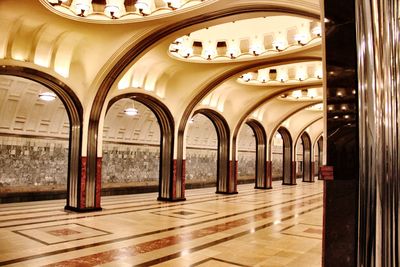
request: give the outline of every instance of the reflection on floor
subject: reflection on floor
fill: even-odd
[[[283,186],[278,182],[273,183],[274,188],[269,190],[254,189],[254,185],[240,185],[238,195],[215,195],[215,188],[187,190],[187,201],[174,203],[158,202],[156,193],[105,197],[102,200],[103,211],[81,214],[63,211],[64,201],[46,201],[0,205],[0,265],[21,266],[203,266],[321,266],[322,210],[322,182],[314,183],[299,183],[295,186]]]

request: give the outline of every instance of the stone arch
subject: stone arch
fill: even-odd
[[[141,93],[127,93],[116,97],[111,100],[108,105],[107,110],[117,101],[124,98],[129,98],[142,104],[149,108],[155,115],[159,124],[160,130],[160,155],[159,180],[160,178],[159,187],[159,193],[158,200],[171,200],[170,197],[172,194],[175,187],[173,177],[174,166],[173,153],[173,148],[174,120],[172,115],[167,106],[157,99],[149,95]],[[100,186],[99,181],[98,181],[96,186]]]
[[[258,120],[250,119],[245,122],[253,131],[255,136],[256,142],[256,171],[255,188],[261,189],[265,189],[272,188],[272,180],[268,179],[267,172],[267,165],[266,161],[267,149],[267,138],[265,130],[262,124]]]
[[[323,136],[321,135],[317,140],[315,145],[314,146],[316,145],[318,150],[318,158],[317,163],[316,163],[318,167],[317,171],[318,177],[319,180],[323,179],[322,178],[320,174],[320,168],[323,164]]]
[[[295,169],[293,165],[292,158],[293,158],[292,154],[293,144],[292,138],[289,131],[285,127],[281,126],[277,131],[282,137],[283,143],[283,184],[286,185],[294,185],[296,184],[296,180]]]
[[[71,88],[61,81],[54,77],[44,72],[32,68],[26,67],[4,65],[0,67],[0,75],[4,75],[15,76],[28,79],[38,83],[53,91],[59,98],[64,105],[70,121],[69,136],[68,168],[67,181],[67,196],[65,209],[74,210],[80,210],[85,200],[85,188],[81,186],[82,173],[81,172],[82,167],[86,165],[86,158],[81,159],[82,137],[82,132],[83,110],[82,106],[78,98]]]
[[[303,182],[314,182],[314,178],[312,174],[312,168],[311,149],[312,149],[311,140],[309,135],[307,132],[303,132],[302,136],[301,134],[301,138],[303,145]]]
[[[155,40],[159,40],[168,36],[179,30],[198,24],[230,16],[246,14],[257,14],[260,12],[278,12],[287,13],[312,18],[319,19],[319,15],[294,8],[285,7],[268,4],[251,4],[244,9],[241,7],[233,7],[223,10],[205,15],[204,14],[186,19],[174,24],[160,27],[144,36],[121,57],[111,70],[104,78],[96,94],[90,113],[90,124],[88,128],[88,135],[87,150],[88,156],[87,175],[88,183],[94,183],[98,176],[96,165],[97,158],[98,134],[99,123],[103,105],[106,100],[107,96],[115,81],[115,77],[121,74],[129,64],[141,55],[155,43]],[[211,89],[231,75],[252,67],[263,65],[258,61],[257,63],[251,63],[246,67],[239,67],[238,69],[225,73],[220,77],[208,84],[204,90],[197,94],[185,110],[178,127],[178,158],[176,164],[176,172],[174,180],[178,183],[178,187],[170,198],[176,200],[184,199],[184,178],[183,151],[183,135],[186,124],[194,108],[197,104]],[[87,202],[87,206],[92,206],[99,201],[96,197]],[[87,191],[93,191],[89,187]]]
[[[218,139],[217,165],[217,188],[216,193],[220,193],[227,194],[236,192],[236,185],[230,185],[230,178],[232,174],[232,163],[229,159],[230,145],[230,132],[229,127],[226,121],[222,115],[215,111],[210,109],[200,109],[195,111],[193,116],[197,114],[201,114],[207,117],[213,124],[216,130]],[[234,192],[229,191],[231,187],[235,187]]]

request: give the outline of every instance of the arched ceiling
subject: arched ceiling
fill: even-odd
[[[152,111],[144,105],[139,102],[128,99],[121,99],[112,105],[108,111],[104,121],[103,134],[103,140],[106,141],[153,144],[160,144],[160,128],[157,119]],[[137,115],[129,115],[124,111],[129,108],[133,108],[137,110]]]
[[[69,120],[68,115],[62,102],[57,97],[54,101],[48,102],[39,98],[40,93],[50,92],[47,88],[40,84],[27,79],[12,76],[0,75],[0,133],[26,135],[32,135],[52,137],[62,137],[64,138],[69,136]]]
[[[218,139],[217,134],[215,127],[209,118],[201,114],[196,114],[191,120],[187,129],[186,142],[187,146],[191,147],[210,148],[217,148],[218,143]]]
[[[135,19],[110,19],[97,23],[88,17],[68,18],[50,9],[74,4],[72,0],[51,6],[35,0],[18,1],[2,0],[0,4],[0,22],[2,26],[0,37],[0,61],[2,65],[16,65],[33,67],[54,76],[71,87],[82,102],[85,116],[89,113],[101,83],[110,72],[121,64],[127,66],[110,77],[114,82],[107,96],[107,102],[117,95],[133,92],[139,92],[155,96],[170,109],[177,128],[183,114],[202,108],[212,108],[224,116],[233,132],[246,117],[252,117],[262,122],[269,136],[278,123],[293,112],[321,101],[320,96],[299,101],[286,101],[278,96],[286,94],[289,100],[295,90],[304,94],[322,87],[321,60],[321,40],[313,35],[314,26],[318,24],[318,17],[320,12],[319,1],[311,0],[278,1],[274,0],[259,1],[255,0],[234,1],[226,0],[202,2],[187,8],[177,9],[168,8],[168,13],[151,16],[136,15]],[[211,64],[206,58],[201,63],[171,56],[171,44],[183,36],[190,36],[193,42],[205,44],[209,41],[216,44],[222,40],[247,40],[248,45],[243,51],[249,53],[258,36],[278,36],[279,32],[285,36],[287,44],[293,42],[293,48],[262,55],[250,55],[244,60],[230,59]],[[110,109],[104,123],[104,140],[121,140],[155,142],[159,137],[156,119],[148,115],[135,118],[141,123],[131,124],[122,112],[124,104],[122,100]],[[124,54],[143,40],[147,40],[148,45],[137,55],[125,60]],[[304,27],[311,41],[306,45],[298,44],[296,39]],[[279,78],[275,83],[270,76],[275,72],[270,70],[276,70],[277,74],[285,73],[286,80],[282,83]],[[100,10],[101,1],[92,1],[94,10]],[[201,134],[210,137],[203,143],[210,144],[214,142],[211,134]],[[51,130],[56,135],[65,135],[65,130]],[[242,76],[252,72],[252,79],[245,81]],[[145,110],[138,104],[139,114],[147,114]],[[188,145],[194,135],[188,131]],[[264,50],[273,44],[263,42]],[[205,122],[199,129],[210,129]],[[22,115],[17,112],[11,121]],[[272,24],[267,28],[261,21]],[[155,5],[166,5],[159,1]],[[243,23],[244,27],[233,27]],[[268,78],[264,84],[262,76]],[[64,120],[62,129],[66,128]],[[0,108],[6,108],[3,103]]]
[[[238,140],[238,149],[241,150],[248,150],[255,151],[256,149],[256,139],[253,131],[250,126],[249,126],[246,124],[244,124],[241,129],[239,133]]]

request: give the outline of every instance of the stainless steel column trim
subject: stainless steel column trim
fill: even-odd
[[[356,16],[359,99],[359,134],[360,138],[359,161],[360,166],[359,183],[359,195],[358,266],[399,266],[400,262],[399,209],[400,185],[399,124],[400,98],[399,29],[399,3],[395,0],[372,0],[366,1],[356,0]]]

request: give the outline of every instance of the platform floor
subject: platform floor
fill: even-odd
[[[275,266],[312,267],[321,266],[322,209],[323,183],[319,181],[312,183],[303,183],[299,181],[297,186],[283,186],[278,182],[273,182],[273,189],[267,190],[254,189],[254,185],[238,185],[238,195],[217,195],[214,188],[188,190],[184,202],[167,203],[156,201],[156,193],[102,197],[102,211],[82,214],[63,211],[65,200],[30,202],[0,205],[0,265],[19,266],[201,266]]]

